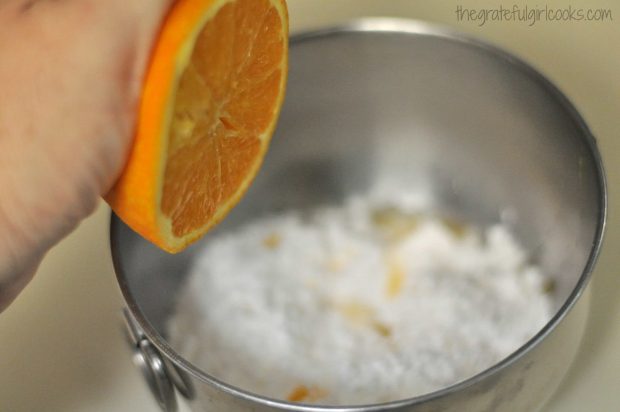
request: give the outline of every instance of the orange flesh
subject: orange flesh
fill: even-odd
[[[258,167],[267,144],[267,134],[274,118],[280,92],[285,48],[281,16],[268,0],[227,2],[205,25],[197,40],[188,66],[180,77],[171,124],[160,209],[171,221],[173,235],[182,237],[212,221],[219,209],[227,204],[247,182],[252,171]]]

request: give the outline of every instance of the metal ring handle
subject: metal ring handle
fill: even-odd
[[[173,385],[171,381],[168,377],[165,365],[159,353],[151,344],[148,340],[145,339],[140,342],[138,349],[134,352],[133,360],[134,364],[139,368],[158,404],[164,412],[177,412],[177,403]]]
[[[158,350],[153,346],[128,310],[124,309],[123,311],[128,339],[133,351],[133,362],[141,372],[158,404],[163,412],[176,412],[178,408],[173,382],[170,378],[166,364]]]
[[[187,400],[191,400],[195,398],[195,391],[194,386],[190,378],[180,367],[176,365],[167,358],[163,358],[165,364],[167,368],[168,376],[176,390]]]

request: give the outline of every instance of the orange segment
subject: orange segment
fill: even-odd
[[[287,69],[288,43],[288,17],[284,0],[178,0],[167,18],[155,47],[144,85],[134,146],[124,172],[106,198],[117,215],[136,231],[162,248],[171,252],[179,251],[198,238],[225,216],[241,197],[257,172],[273,132],[283,99]]]

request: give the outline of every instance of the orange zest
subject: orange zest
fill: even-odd
[[[295,387],[287,397],[287,401],[296,403],[307,402],[316,402],[327,396],[328,394],[326,390],[316,387],[308,387],[304,385],[300,385]]]
[[[124,171],[106,199],[116,214],[134,230],[166,251],[178,252],[199,238],[222,219],[242,197],[259,169],[275,127],[284,95],[288,65],[288,16],[284,0],[178,0],[169,13],[155,45],[145,79],[138,115],[134,144]]]

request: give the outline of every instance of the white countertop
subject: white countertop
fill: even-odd
[[[582,349],[569,375],[545,412],[617,411],[620,407],[620,276],[615,272],[620,266],[620,228],[616,220],[620,207],[618,200],[620,193],[620,68],[620,3],[611,0],[573,1],[572,7],[611,8],[615,22],[538,22],[534,26],[513,22],[488,22],[480,28],[475,23],[457,22],[455,10],[458,4],[464,7],[512,7],[513,3],[493,1],[370,0],[289,0],[292,30],[309,28],[355,16],[401,16],[447,24],[497,44],[519,55],[543,72],[567,94],[583,114],[598,139],[607,171],[610,194],[610,217],[604,248],[594,275],[591,316]],[[78,411],[101,412],[158,410],[139,374],[133,367],[121,330],[120,309],[123,305],[113,272],[108,247],[108,210],[104,205],[47,256],[34,280],[24,293],[0,318],[0,411]],[[545,3],[528,1],[517,4],[543,7]],[[546,0],[550,8],[566,2]]]

